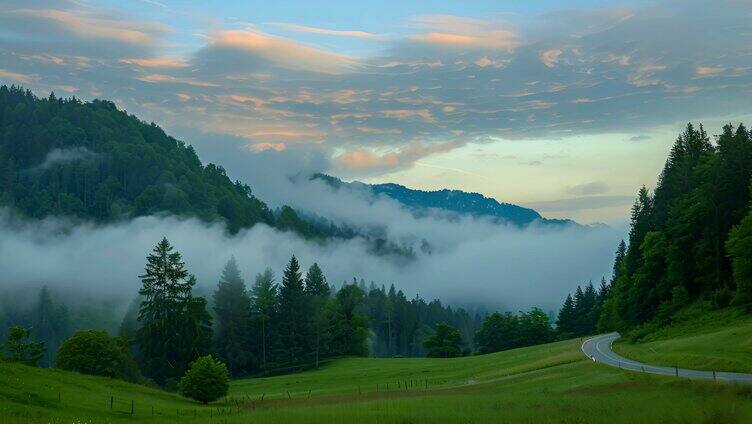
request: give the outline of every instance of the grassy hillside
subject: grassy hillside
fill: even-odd
[[[696,369],[723,371],[752,372],[752,317],[741,310],[732,308],[716,311],[706,311],[699,304],[680,313],[674,323],[640,338],[637,343],[631,343],[626,340],[617,341],[614,345],[615,351],[628,358],[650,363]]]
[[[56,423],[153,422],[210,422],[227,423],[258,422],[411,423],[466,422],[749,422],[752,418],[752,391],[748,388],[635,374],[583,360],[579,350],[579,339],[475,357],[452,359],[345,359],[334,361],[317,371],[278,377],[240,380],[233,383],[228,399],[210,406],[202,406],[168,393],[112,380],[0,363],[0,423],[50,422]],[[114,408],[110,410],[110,395],[115,397]],[[131,400],[136,411],[130,416]]]

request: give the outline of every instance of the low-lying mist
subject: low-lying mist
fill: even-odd
[[[619,234],[610,229],[546,228],[531,227],[523,230],[468,218],[454,222],[433,218],[405,218],[411,221],[394,223],[398,229],[414,224],[413,235],[426,237],[434,248],[429,254],[415,248],[415,259],[408,261],[370,254],[367,243],[360,239],[330,241],[325,243],[303,240],[294,234],[259,225],[230,237],[221,224],[206,224],[197,220],[155,216],[138,218],[122,223],[98,226],[51,218],[41,221],[20,221],[5,210],[0,215],[0,288],[46,285],[57,292],[72,293],[83,292],[93,296],[117,297],[127,301],[137,294],[147,253],[165,235],[182,254],[189,270],[197,276],[199,289],[205,293],[214,287],[225,262],[234,254],[247,281],[269,266],[279,274],[294,252],[305,268],[315,261],[319,263],[330,282],[338,285],[355,277],[400,288],[410,297],[417,294],[425,298],[437,298],[458,304],[483,305],[492,308],[516,309],[537,306],[555,310],[568,291],[578,284],[607,275]]]

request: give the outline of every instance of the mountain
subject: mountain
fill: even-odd
[[[456,190],[443,189],[436,191],[426,191],[408,188],[401,185],[392,183],[376,184],[368,184],[356,181],[349,183],[343,181],[338,178],[324,174],[315,174],[313,178],[323,181],[335,188],[346,186],[368,190],[376,196],[382,195],[394,199],[417,214],[424,214],[431,210],[438,210],[456,215],[468,215],[476,217],[489,217],[501,223],[508,223],[522,227],[534,223],[550,225],[580,225],[571,220],[551,219],[544,218],[535,210],[512,204],[499,202],[495,199],[486,197],[481,194]]]
[[[100,100],[85,103],[75,98],[67,99],[56,98],[53,93],[47,98],[38,98],[29,91],[18,87],[0,86],[0,206],[11,207],[18,215],[39,220],[52,215],[104,223],[155,214],[166,214],[195,217],[207,222],[223,221],[231,233],[262,223],[282,229],[294,231],[306,237],[327,235],[309,227],[292,208],[286,206],[275,212],[253,195],[249,186],[238,181],[232,182],[222,167],[212,164],[203,165],[192,147],[168,135],[154,123],[147,123],[118,109],[112,102]]]

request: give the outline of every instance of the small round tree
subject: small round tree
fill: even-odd
[[[459,331],[455,328],[450,326],[444,322],[440,322],[436,324],[436,329],[435,333],[424,341],[424,347],[428,350],[427,357],[439,357],[446,358],[459,356],[461,353],[462,339]]]
[[[85,374],[105,376],[133,380],[137,379],[136,365],[127,347],[125,340],[119,337],[112,337],[105,331],[87,330],[89,331],[78,331],[61,345],[56,355],[56,366],[61,369]]]
[[[189,369],[179,382],[179,392],[184,396],[188,397],[205,404],[213,401],[227,394],[229,387],[229,374],[226,365],[220,361],[214,359],[210,354],[199,358],[191,364]]]

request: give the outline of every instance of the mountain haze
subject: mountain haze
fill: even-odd
[[[548,219],[543,217],[535,210],[512,204],[501,202],[478,193],[447,189],[428,191],[413,189],[395,183],[369,184],[356,181],[349,183],[332,176],[320,173],[313,176],[314,179],[319,179],[336,188],[347,186],[368,190],[375,196],[385,196],[395,200],[415,213],[421,215],[426,213],[430,210],[437,210],[454,215],[467,215],[475,217],[489,217],[498,223],[511,224],[522,227],[535,223],[550,225],[579,225],[575,222],[567,219]]]

